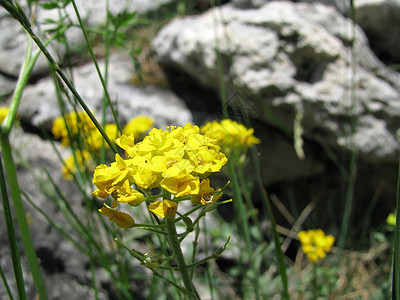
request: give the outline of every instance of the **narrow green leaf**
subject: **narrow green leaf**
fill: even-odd
[[[7,191],[5,177],[2,160],[0,155],[0,184],[3,203],[4,217],[6,224],[7,235],[9,243],[12,261],[18,292],[19,298],[22,299],[26,299],[25,287],[24,282],[20,259],[19,251],[17,243],[17,237],[15,233],[14,223],[12,218],[12,214]],[[3,281],[8,291],[9,289],[4,277]]]
[[[399,161],[399,166],[398,177],[397,188],[396,211],[396,221],[395,232],[393,258],[393,270],[392,293],[392,299],[396,300],[400,300],[400,159]]]

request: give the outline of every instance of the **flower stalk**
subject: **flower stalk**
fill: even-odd
[[[25,59],[20,72],[17,84],[12,97],[8,114],[4,121],[0,127],[0,135],[1,155],[4,162],[4,167],[13,203],[18,226],[21,234],[22,241],[35,286],[41,300],[47,300],[47,293],[41,273],[39,263],[36,254],[27,219],[24,206],[22,201],[21,192],[18,182],[16,167],[13,158],[9,135],[15,122],[17,116],[17,112],[21,99],[23,91],[27,84],[31,72],[40,52],[38,51],[32,54],[32,42],[28,40]],[[14,268],[16,272],[18,289],[19,295],[21,299],[25,299],[25,295],[23,279],[21,271],[16,264],[19,264],[19,253],[12,253]],[[9,231],[11,228],[9,223],[8,234],[10,246],[12,252],[19,251],[15,244],[15,234]],[[3,186],[2,191],[5,195],[5,190]],[[9,200],[4,199],[4,203]]]
[[[177,262],[180,274],[181,274],[185,289],[186,289],[191,299],[200,299],[194,286],[191,279],[183,254],[178,238],[176,228],[176,224],[174,219],[169,218],[165,218],[166,225],[167,231],[167,237],[175,258]]]

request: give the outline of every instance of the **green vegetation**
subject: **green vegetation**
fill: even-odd
[[[133,84],[167,86],[166,80],[151,54],[149,44],[152,37],[164,22],[175,16],[196,13],[189,1],[178,1],[162,8],[158,14],[140,15],[126,11],[113,15],[108,11],[102,28],[88,28],[80,16],[75,1],[29,1],[29,10],[24,10],[16,1],[0,0],[0,4],[21,24],[29,36],[26,57],[9,108],[0,111],[0,136],[1,148],[0,181],[4,218],[15,277],[9,280],[0,267],[0,274],[9,299],[27,299],[20,257],[20,253],[25,253],[38,298],[43,300],[48,298],[32,239],[23,201],[31,205],[75,247],[90,260],[93,293],[97,299],[99,289],[96,270],[101,269],[111,278],[113,295],[119,299],[135,299],[130,282],[137,281],[143,285],[143,294],[149,299],[198,299],[205,295],[212,300],[230,296],[240,299],[364,299],[389,299],[400,299],[400,221],[396,222],[393,217],[369,234],[369,248],[355,249],[348,244],[352,229],[350,224],[357,156],[352,152],[348,166],[326,149],[343,174],[343,182],[346,187],[342,216],[337,237],[321,231],[301,231],[320,228],[316,221],[306,222],[314,206],[311,202],[301,213],[292,211],[276,199],[270,199],[262,180],[257,146],[260,142],[248,116],[243,112],[244,125],[222,116],[222,121],[152,130],[151,116],[141,117],[122,127],[107,88],[109,55],[115,48],[127,48],[137,72],[132,79]],[[14,161],[15,151],[10,144],[9,137],[17,123],[17,112],[21,97],[39,53],[46,55],[54,82],[61,117],[54,122],[52,134],[65,147],[70,147],[72,156],[63,162],[65,180],[73,180],[81,194],[83,214],[69,203],[68,197],[47,172],[45,182],[38,178],[38,185],[65,217],[65,221],[55,220],[25,194],[19,185]],[[70,72],[72,57],[77,55],[85,61],[90,59],[96,67],[104,91],[103,114],[97,119],[75,88]],[[34,12],[35,5],[45,9],[58,9],[62,21],[46,20],[52,27],[45,33],[39,32],[33,25],[34,16],[28,16],[27,11]],[[71,27],[81,27],[87,46],[72,50],[65,34]],[[67,51],[63,66],[58,65],[46,46],[54,40],[62,43]],[[300,117],[294,136],[296,151],[301,157],[302,148]],[[284,228],[275,219],[275,210],[286,216],[291,228]],[[78,24],[72,24],[64,8],[73,5]],[[135,239],[142,241],[149,252],[133,248]],[[106,60],[106,69],[102,72],[98,66],[99,55]],[[214,186],[215,173],[219,173],[225,181]],[[111,110],[114,123],[106,123],[106,110]],[[224,219],[224,209],[235,216],[229,222]],[[295,254],[288,255],[288,246],[295,247]],[[73,111],[66,111],[66,103],[73,104]],[[15,282],[18,295],[14,295],[11,281]],[[249,179],[246,175],[249,170],[257,175]],[[32,52],[32,42],[40,48]],[[226,97],[222,83],[221,88],[222,98]],[[22,250],[17,237],[22,237]],[[400,209],[398,196],[397,217]],[[11,217],[13,210],[17,218]]]

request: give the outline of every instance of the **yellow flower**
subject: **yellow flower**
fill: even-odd
[[[98,188],[92,194],[103,199],[110,195],[120,203],[126,203],[136,206],[147,199],[145,193],[149,192],[154,188],[159,188],[172,194],[174,198],[194,196],[194,203],[208,204],[218,200],[222,193],[211,188],[208,180],[199,182],[211,173],[220,171],[223,166],[228,162],[224,153],[220,151],[220,147],[214,143],[212,139],[201,134],[199,127],[188,123],[184,127],[176,126],[169,126],[164,130],[153,128],[143,140],[135,144],[133,134],[127,135],[123,134],[115,140],[116,144],[125,150],[125,159],[116,153],[115,160],[108,166],[104,164],[97,166],[94,172],[92,183]],[[168,200],[154,202],[148,207],[152,212],[161,218],[174,216],[177,206],[176,202]]]
[[[118,192],[117,201],[123,203],[127,203],[132,206],[137,206],[141,204],[145,199],[145,195],[144,195],[140,192],[136,190],[131,188],[129,181],[130,180],[126,180],[122,185],[121,187],[115,189],[115,192]]]
[[[117,154],[115,155],[116,161],[110,164],[109,168],[107,165],[103,164],[97,166],[94,172],[92,183],[100,190],[106,191],[109,196],[113,190],[112,188],[115,186],[120,186],[130,177],[130,173],[126,166],[125,161]]]
[[[395,227],[396,225],[396,215],[394,213],[390,213],[387,217],[386,222],[389,226]]]
[[[104,205],[99,211],[100,213],[106,216],[112,221],[116,223],[119,227],[126,229],[133,227],[135,223],[134,219],[128,214],[117,210],[114,204],[113,203],[113,207],[110,207],[105,204]]]
[[[180,159],[182,160],[177,160],[177,161],[170,164],[171,166],[165,170],[162,174],[163,177],[166,178],[178,177],[182,177],[191,173],[194,169],[194,167],[192,163],[187,159]]]
[[[9,108],[7,107],[1,107],[0,110],[0,125],[3,122],[7,115],[9,111]]]
[[[192,163],[196,166],[194,167],[193,171],[198,174],[202,174],[221,171],[221,169],[228,161],[226,157],[223,153],[207,147],[202,147],[195,149],[188,154]]]
[[[203,205],[210,204],[217,201],[222,195],[223,193],[219,190],[215,191],[214,188],[210,187],[210,181],[207,177],[207,179],[203,179],[200,184],[199,194],[192,195],[192,202],[193,204],[197,204],[201,203]]]
[[[138,116],[129,121],[122,130],[123,134],[128,135],[133,135],[135,139],[138,139],[141,135],[147,131],[152,127],[154,122],[153,119],[147,116]]]
[[[151,159],[150,155],[146,155],[144,156],[137,156],[129,160],[136,169],[136,171],[133,175],[133,180],[136,185],[144,189],[148,189],[152,187],[157,184],[156,180],[158,179],[157,174],[152,170],[151,165]]]
[[[53,135],[57,139],[61,139],[61,143],[64,147],[70,145],[69,137],[74,137],[79,135],[83,136],[89,134],[92,130],[96,130],[95,126],[88,115],[82,111],[77,113],[73,112],[66,114],[63,118],[62,116],[54,120],[52,130]]]
[[[203,126],[201,128],[201,132],[207,136],[214,140],[215,143],[225,149],[225,150],[233,148],[245,149],[245,150],[255,144],[260,143],[260,140],[253,135],[255,129],[251,128],[247,128],[243,125],[239,123],[229,119],[224,119],[219,122],[216,121],[208,122]]]
[[[164,199],[165,200],[158,200],[149,205],[149,210],[157,216],[161,218],[167,218],[165,217],[173,218],[177,209],[178,204],[176,202]]]
[[[160,182],[161,187],[173,194],[177,197],[188,196],[186,195],[197,194],[199,191],[199,178],[193,176],[189,174],[186,175],[182,177],[171,177],[165,178]]]
[[[97,129],[93,129],[86,133],[86,136],[84,140],[85,145],[90,149],[100,149],[102,146],[103,142],[103,138],[101,134]],[[104,128],[105,132],[112,142],[113,142],[117,139],[118,135],[118,129],[116,125],[117,124],[106,124]],[[110,147],[109,146],[106,142],[105,145],[106,147]]]
[[[72,174],[76,173],[77,169],[77,165],[75,164],[78,164],[79,168],[82,169],[86,168],[92,171],[94,167],[92,158],[89,152],[85,150],[76,150],[75,153],[75,157],[72,155],[68,157],[68,158],[64,160],[64,164],[62,168],[62,172],[65,180],[72,180]],[[75,159],[76,156],[76,161]]]
[[[125,154],[128,159],[128,157],[132,157],[134,156],[132,151],[134,151],[134,136],[132,135],[127,135],[123,134],[123,135],[116,139],[115,142],[116,144],[124,150],[125,150]]]
[[[302,251],[306,254],[308,259],[315,263],[320,259],[324,258],[327,252],[329,252],[334,243],[335,239],[332,235],[327,235],[320,229],[314,230],[302,231],[298,233],[298,237],[302,245]]]

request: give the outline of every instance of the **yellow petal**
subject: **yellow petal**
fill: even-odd
[[[162,218],[168,217],[173,218],[177,209],[178,204],[176,202],[168,200],[158,200],[149,205],[149,210],[159,217]]]

